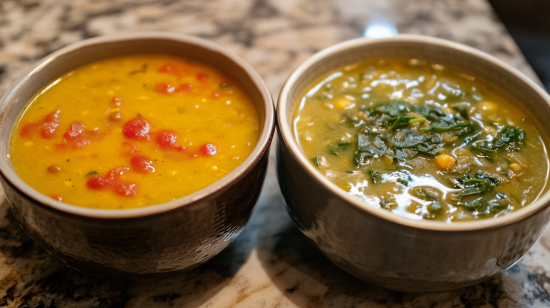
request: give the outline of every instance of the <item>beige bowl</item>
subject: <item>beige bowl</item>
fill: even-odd
[[[539,128],[545,128],[550,121],[550,97],[534,83],[512,68],[491,56],[472,48],[445,40],[413,35],[402,35],[380,40],[358,39],[345,42],[321,51],[307,60],[294,71],[285,84],[280,94],[277,115],[279,137],[277,147],[277,174],[289,214],[302,232],[333,262],[341,268],[362,279],[395,290],[422,292],[444,291],[470,285],[485,280],[516,263],[539,238],[548,221],[550,213],[550,194],[547,187],[539,199],[526,207],[503,217],[467,222],[449,224],[442,222],[410,220],[383,209],[371,207],[358,198],[350,195],[327,179],[311,165],[300,149],[291,131],[292,111],[308,86],[318,77],[335,69],[365,60],[396,57],[422,59],[441,64],[457,67],[471,75],[481,78],[506,92],[522,104],[521,109],[526,111],[535,121]],[[545,140],[549,140],[546,130],[540,130]]]
[[[257,73],[245,62],[222,47],[207,41],[182,34],[155,32],[146,32],[105,36],[78,42],[62,49],[44,58],[30,68],[11,85],[0,100],[0,169],[2,183],[12,210],[24,229],[48,252],[62,259],[67,265],[83,271],[114,278],[151,278],[170,275],[192,268],[205,262],[225,248],[238,234],[249,218],[260,193],[267,169],[269,148],[274,130],[274,110],[272,100],[267,88]],[[14,123],[25,105],[35,94],[55,79],[85,64],[111,57],[137,53],[163,53],[195,59],[220,69],[239,83],[255,105],[261,125],[258,143],[246,160],[232,172],[213,184],[195,193],[166,203],[137,209],[117,210],[102,210],[78,207],[56,201],[39,193],[21,180],[15,172],[9,157],[9,140]]]

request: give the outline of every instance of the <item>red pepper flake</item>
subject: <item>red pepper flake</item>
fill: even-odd
[[[123,133],[127,138],[141,140],[149,140],[150,138],[149,134],[150,128],[150,124],[146,119],[137,117],[139,118],[134,118],[130,120],[125,123],[123,129]]]
[[[184,151],[185,147],[177,144],[177,135],[174,133],[168,130],[161,130],[157,135],[156,141],[158,145],[162,148],[167,149],[174,149],[180,151]]]
[[[116,106],[118,107],[121,106],[122,100],[123,99],[118,97],[114,97],[111,99],[111,103]]]
[[[133,183],[119,183],[114,186],[114,191],[119,195],[125,197],[133,197],[137,195],[137,185]]]
[[[62,201],[62,197],[56,194],[52,194],[51,197],[53,199],[60,202]]]
[[[198,80],[202,82],[204,82],[208,81],[209,77],[204,73],[198,73],[196,76],[197,80]]]
[[[184,69],[176,67],[176,66],[168,64],[161,67],[157,70],[159,73],[163,73],[173,75],[177,77],[182,77],[186,75],[186,71]]]
[[[215,145],[211,144],[205,144],[200,147],[200,152],[202,155],[209,156],[215,155],[217,152],[217,148]]]
[[[155,169],[152,165],[153,165],[153,161],[148,157],[143,155],[135,155],[131,160],[131,164],[134,170],[141,173],[152,173],[156,170]]]

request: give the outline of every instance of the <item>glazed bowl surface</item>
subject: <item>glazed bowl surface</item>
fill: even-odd
[[[10,86],[0,100],[0,166],[1,178],[7,199],[13,212],[29,235],[51,254],[59,258],[69,266],[82,271],[112,278],[156,278],[176,274],[204,263],[229,245],[246,223],[259,196],[267,170],[269,148],[274,131],[274,107],[269,91],[257,73],[240,58],[220,46],[205,40],[181,34],[161,32],[135,32],[93,38],[70,45],[47,56],[32,66]],[[260,124],[258,142],[252,152],[235,170],[216,182],[201,190],[173,201],[141,208],[117,210],[96,209],[79,207],[56,201],[37,192],[18,177],[9,158],[9,146],[12,129],[21,111],[35,94],[57,78],[83,65],[111,57],[145,53],[161,53],[193,59],[215,67],[234,79],[249,96],[258,114]]]
[[[439,292],[467,286],[485,280],[514,265],[537,241],[548,222],[550,215],[550,194],[547,184],[539,198],[531,204],[504,217],[452,223],[422,220],[414,220],[397,215],[383,209],[370,206],[358,198],[349,194],[326,178],[310,163],[301,150],[292,132],[292,116],[294,108],[308,87],[319,77],[336,69],[367,60],[391,58],[418,59],[457,68],[468,74],[482,79],[522,104],[521,108],[535,121],[544,140],[549,140],[545,124],[550,123],[550,98],[547,93],[526,77],[506,64],[487,54],[467,46],[440,39],[413,35],[399,35],[391,38],[381,39],[357,39],[338,44],[313,55],[298,67],[287,80],[280,93],[277,109],[278,138],[277,149],[277,175],[289,215],[307,238],[334,263],[348,272],[366,281],[396,290],[416,292]]]

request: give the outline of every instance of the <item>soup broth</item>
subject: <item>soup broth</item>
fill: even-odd
[[[544,144],[533,122],[518,108],[519,104],[486,83],[452,68],[413,59],[388,59],[363,62],[333,71],[323,76],[311,85],[295,107],[293,133],[304,153],[317,170],[338,186],[374,207],[379,207],[409,218],[435,220],[449,222],[501,216],[526,206],[537,198],[546,185],[548,172],[548,159]]]
[[[56,80],[35,96],[22,113],[12,133],[10,157],[17,172],[25,182],[38,191],[57,200],[84,207],[116,209],[141,207],[174,200],[202,189],[225,176],[245,160],[257,143],[259,127],[258,115],[250,99],[238,85],[217,69],[192,60],[165,55],[134,55],[104,60],[81,67]]]

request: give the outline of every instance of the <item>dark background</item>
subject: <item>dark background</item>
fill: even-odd
[[[514,39],[544,85],[546,90],[550,92],[550,0],[489,0],[496,13]]]

